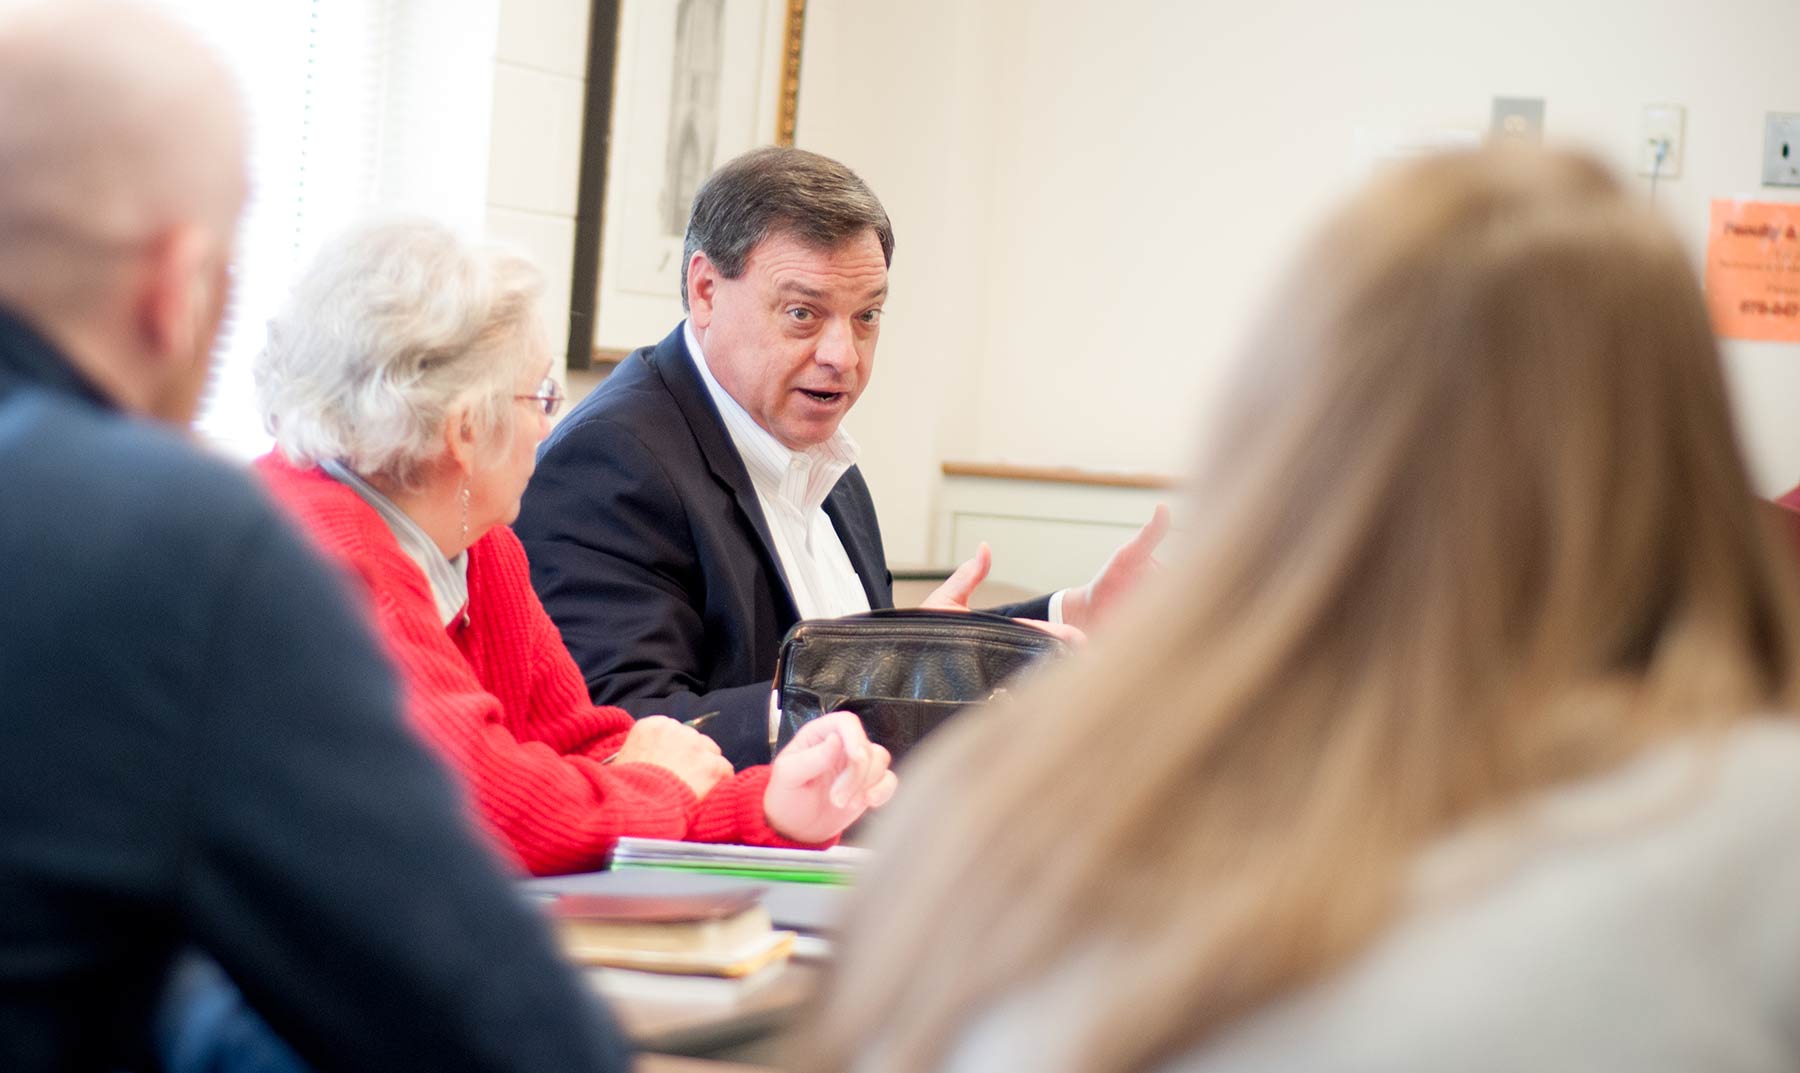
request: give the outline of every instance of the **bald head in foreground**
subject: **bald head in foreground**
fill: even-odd
[[[244,119],[232,81],[216,57],[182,27],[144,7],[76,0],[0,10],[0,302],[38,328],[86,379],[126,409],[182,424],[191,419],[206,378],[210,346],[225,300],[236,222],[246,196]]]
[[[624,1070],[626,1049],[469,830],[459,798],[398,721],[394,683],[337,583],[239,473],[202,457],[175,431],[196,409],[227,292],[236,221],[246,194],[243,114],[225,68],[184,28],[138,6],[80,1],[0,8],[0,641],[0,1068],[12,1073],[152,1068],[150,1016],[178,952],[195,948],[216,960],[299,1055],[319,1070]]]

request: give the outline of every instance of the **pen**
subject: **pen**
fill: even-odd
[[[698,730],[703,728],[704,724],[713,717],[719,715],[718,710],[703,713],[698,716],[684,721],[682,725]],[[600,761],[601,765],[613,763],[619,754],[616,751]]]

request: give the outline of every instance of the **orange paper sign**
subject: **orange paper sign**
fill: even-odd
[[[1704,286],[1716,331],[1722,338],[1800,342],[1800,204],[1713,200]]]

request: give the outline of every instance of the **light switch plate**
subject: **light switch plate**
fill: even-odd
[[[1638,171],[1640,176],[1662,179],[1680,178],[1684,153],[1685,107],[1673,104],[1652,104],[1644,106],[1642,119]],[[1657,155],[1660,148],[1662,152],[1660,162]]]
[[[1800,113],[1767,113],[1765,123],[1765,143],[1762,181],[1765,186],[1800,186]]]
[[[1544,130],[1545,101],[1541,98],[1494,97],[1492,103],[1490,138],[1494,142],[1536,145],[1542,142]]]

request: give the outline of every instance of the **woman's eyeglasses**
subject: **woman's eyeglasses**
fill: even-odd
[[[557,413],[566,397],[560,384],[553,379],[547,377],[540,384],[536,394],[513,396],[516,400],[536,402],[545,416],[553,416]]]

